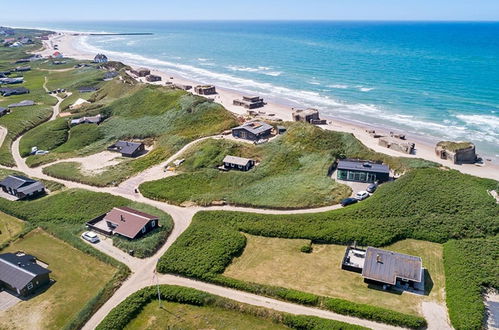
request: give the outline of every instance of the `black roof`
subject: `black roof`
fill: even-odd
[[[421,282],[422,278],[422,259],[419,257],[371,247],[367,248],[362,274],[365,278],[393,285],[396,283],[397,278],[409,280],[416,282]]]
[[[27,184],[32,184],[37,182],[38,181],[19,175],[8,175],[4,180],[0,181],[0,186],[10,187],[10,188],[14,189],[18,189],[23,186]]]
[[[384,164],[380,164],[372,163],[367,161],[347,160],[339,160],[337,168],[340,170],[354,170],[368,172],[381,173],[385,173],[389,174],[390,172],[389,166]]]
[[[140,143],[125,141],[118,141],[113,145],[109,148],[115,148],[119,150],[122,154],[132,154],[136,152],[136,151],[144,144]]]
[[[97,91],[99,89],[96,87],[89,86],[85,86],[83,87],[79,87],[78,90],[80,93],[91,92]]]
[[[0,281],[4,282],[14,288],[21,289],[25,287],[29,282],[33,280],[36,276],[50,273],[51,271],[37,264],[35,256],[24,254],[4,253],[6,254],[0,254]]]

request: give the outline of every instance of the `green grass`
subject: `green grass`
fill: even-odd
[[[38,147],[38,149],[43,150],[50,151],[65,143],[68,138],[69,130],[69,124],[67,119],[63,118],[58,118],[58,119],[44,123],[32,129],[23,135],[21,139],[19,149],[22,157],[26,157],[30,154],[32,147]]]
[[[445,149],[451,151],[455,151],[468,148],[472,146],[472,143],[470,142],[461,142],[445,141],[441,141],[437,143],[437,146],[443,147]]]
[[[492,288],[499,289],[499,236],[483,239],[455,240],[447,242],[444,246],[444,261],[446,277],[446,296],[450,319],[452,324],[455,329],[482,329],[483,325],[485,310],[483,299],[483,295],[487,288]]]
[[[68,71],[56,72],[54,71],[46,72],[48,78],[47,89],[52,90],[62,88],[64,88],[71,92],[75,92],[78,87],[89,86],[100,86],[104,83],[102,80],[104,74],[104,70],[99,70],[94,67],[90,67],[88,68],[81,68],[75,69]],[[60,69],[56,66],[52,66],[54,67],[50,69]],[[93,93],[88,93],[89,96]]]
[[[234,259],[228,268],[224,271],[223,276],[240,280],[293,289],[323,296],[334,297],[385,308],[419,316],[421,302],[429,300],[444,303],[444,287],[443,252],[441,244],[412,240],[404,240],[385,247],[388,250],[422,257],[423,265],[431,276],[431,288],[427,279],[427,288],[431,290],[428,296],[416,295],[405,292],[401,294],[369,288],[360,274],[342,270],[339,266],[344,256],[346,246],[330,244],[312,244],[312,251],[308,253],[301,253],[300,248],[311,241],[307,240],[294,239],[270,238],[246,234],[246,246],[241,256]]]
[[[159,328],[206,329],[303,329],[359,330],[365,328],[341,322],[309,316],[287,314],[259,307],[252,306],[193,289],[184,287],[165,285],[157,287],[147,287],[134,293],[113,309],[96,328],[100,330],[123,329],[155,329]],[[156,301],[158,293],[158,289],[161,296],[163,307],[159,308]]]
[[[2,212],[0,212],[0,247],[4,243],[12,239],[22,232],[25,227],[25,223],[18,219]]]
[[[196,213],[190,226],[175,242],[160,260],[157,267],[159,271],[184,275],[239,288],[262,294],[313,304],[317,304],[321,299],[296,293],[290,294],[279,288],[260,285],[229,279],[221,275],[234,258],[242,253],[246,244],[246,239],[241,232],[259,236],[289,238],[308,239],[315,243],[349,244],[355,241],[360,245],[385,246],[406,238],[442,243],[448,240],[496,235],[499,230],[499,206],[486,191],[497,187],[497,181],[478,178],[454,171],[430,168],[413,170],[396,181],[382,185],[374,195],[361,203],[346,208],[328,212],[311,214],[278,215],[215,211]],[[347,311],[334,305],[336,312],[348,313]]]
[[[5,127],[8,131],[6,138],[0,148],[0,165],[13,167],[15,163],[10,150],[13,140],[27,131],[46,121],[51,117],[52,109],[42,106],[32,106],[30,107],[23,107],[14,109],[10,114],[0,117],[0,126]]]
[[[86,254],[40,230],[35,230],[12,244],[1,252],[9,252],[22,251],[35,256],[42,261],[48,264],[51,271],[50,277],[55,280],[54,284],[38,295],[28,300],[20,302],[5,312],[0,312],[0,328],[4,329],[19,328],[31,328],[60,329],[64,327],[68,321],[75,317],[90,299],[109,282],[116,272],[115,268]],[[70,262],[73,266],[67,266]]]
[[[247,206],[291,209],[296,208],[317,207],[334,204],[349,196],[352,191],[348,186],[340,184],[328,176],[330,167],[337,158],[342,157],[360,158],[385,161],[400,172],[422,166],[434,166],[430,162],[385,156],[371,152],[350,134],[323,130],[314,126],[301,123],[290,125],[286,134],[266,144],[257,146],[245,143],[239,143],[229,140],[210,140],[201,142],[183,155],[186,160],[179,169],[181,174],[142,184],[140,190],[146,197],[179,205],[183,203],[208,205],[215,201],[223,200],[230,204]],[[261,163],[248,172],[234,171],[220,172],[216,168],[227,154],[255,159]]]
[[[78,238],[80,233],[85,230],[85,223],[94,218],[109,211],[115,206],[127,206],[159,216],[162,228],[142,238],[123,243],[119,240],[114,244],[125,251],[133,249],[138,257],[150,256],[167,238],[173,227],[173,221],[169,215],[157,209],[144,204],[133,202],[124,198],[104,193],[97,193],[84,190],[71,189],[31,201],[18,201],[14,202],[0,199],[0,210],[26,221],[34,225],[62,231],[62,235],[67,235]]]

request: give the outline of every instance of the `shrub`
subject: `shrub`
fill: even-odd
[[[304,253],[311,253],[313,250],[311,243],[305,245],[300,248],[300,251]]]

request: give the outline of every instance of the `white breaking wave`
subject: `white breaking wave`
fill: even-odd
[[[363,92],[368,92],[374,89],[375,88],[360,87],[359,90]]]
[[[226,67],[227,69],[234,71],[247,72],[251,72],[258,73],[271,76],[279,76],[283,73],[282,72],[273,70],[269,67],[261,66],[254,68],[256,67],[250,67],[238,66],[230,65]]]
[[[346,103],[316,92],[304,90],[298,90],[269,83],[211,71],[204,68],[146,57],[141,55],[125,52],[107,51],[91,45],[87,41],[88,37],[84,36],[79,39],[78,47],[88,52],[95,53],[104,52],[114,59],[135,65],[146,66],[162,70],[166,68],[170,71],[202,83],[213,83],[223,88],[238,90],[289,101],[301,107],[316,107],[326,115],[341,117],[347,119],[352,118],[372,124],[377,122],[385,125],[396,124],[401,125],[410,131],[421,133],[426,132],[433,135],[457,140],[462,139],[478,141],[484,141],[499,144],[499,117],[493,116],[471,115],[456,115],[456,117],[466,124],[460,126],[457,122],[447,121],[440,123],[419,119],[411,115],[395,114],[380,108],[373,104],[364,104],[360,103],[352,104]],[[258,68],[238,66],[227,66],[232,71],[252,72],[272,75],[272,68],[262,66]],[[335,84],[326,87],[344,89],[351,87],[347,85]],[[369,88],[361,86],[354,86],[357,88]],[[469,126],[480,126],[475,128]]]

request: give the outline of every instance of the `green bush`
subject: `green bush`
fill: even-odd
[[[38,149],[50,151],[65,143],[68,138],[69,126],[67,119],[63,118],[59,118],[55,120],[47,122],[32,129],[23,135],[20,141],[20,153],[23,158],[29,155],[32,147],[38,147]]]
[[[283,324],[293,329],[302,330],[321,330],[325,329],[336,330],[354,330],[367,329],[363,327],[332,320],[329,320],[311,316],[300,315],[296,315],[286,314],[283,319]]]
[[[444,263],[446,278],[446,298],[450,319],[452,324],[455,329],[482,329],[485,312],[483,297],[486,288],[492,288],[499,289],[499,236],[482,239],[453,240],[444,244]]]
[[[304,253],[311,253],[313,250],[312,245],[310,243],[305,245],[300,248],[300,251]]]

